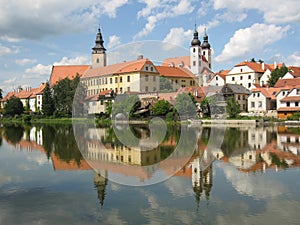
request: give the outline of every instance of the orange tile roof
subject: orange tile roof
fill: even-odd
[[[82,77],[83,78],[95,77],[109,75],[124,73],[137,72],[141,71],[143,68],[145,64],[153,65],[153,64],[150,60],[146,59],[139,59],[133,61],[123,62],[106,66],[105,67],[93,68],[86,70]]]
[[[264,68],[263,70],[263,65],[261,63],[255,62],[249,62],[245,61],[240,63],[236,65],[235,66],[235,67],[244,66],[248,66],[248,67],[256,72],[262,73],[266,72],[264,71],[268,69],[272,70],[272,69],[268,64],[264,64]]]
[[[274,86],[275,87],[293,87],[300,86],[300,78],[293,78],[291,79],[279,79]]]
[[[260,92],[267,98],[271,98],[272,100],[276,100],[276,95],[280,90],[281,92],[281,88],[267,88],[262,87],[253,89],[252,90],[251,92]]]
[[[59,81],[64,79],[67,78],[71,80],[75,78],[77,74],[80,76],[82,76],[86,70],[91,66],[87,65],[57,65],[59,66],[54,66],[52,67],[52,71],[50,77],[50,86],[52,87],[59,82]]]
[[[296,111],[294,112],[300,111],[300,107],[281,107],[276,111],[290,111],[288,112]]]
[[[224,81],[226,77],[230,71],[231,70],[223,70],[218,72],[217,73],[216,71],[215,76],[218,75],[219,75]]]
[[[2,102],[4,102],[9,99],[13,96],[14,96],[21,99],[35,98],[37,94],[42,94],[44,89],[46,85],[47,84],[43,83],[37,88],[30,88],[23,90],[16,91],[12,92],[8,92],[6,96],[2,99]]]
[[[156,66],[156,67],[158,71],[161,76],[169,77],[180,78],[195,78],[195,76],[192,72],[185,68],[174,67],[162,66]]]
[[[300,77],[300,67],[290,66],[289,65],[288,69],[291,74],[295,77]]]
[[[199,102],[201,102],[205,97],[205,93],[204,93],[202,88],[198,86],[193,86],[189,87],[185,87],[181,88],[177,91],[177,94],[182,93],[190,93],[194,96],[196,101]]]
[[[83,159],[80,160],[79,164],[73,159],[68,162],[59,158],[53,151],[51,154],[51,158],[54,171],[55,170],[92,170],[92,167]]]
[[[168,101],[171,105],[174,105],[176,97],[177,97],[177,92],[173,92],[169,93],[158,93],[158,100],[164,100]]]
[[[288,96],[280,100],[281,101],[285,102],[300,101],[300,96]]]
[[[184,66],[190,67],[190,56],[182,56],[180,57],[168,58],[163,61],[162,66],[168,66],[179,67],[177,66],[182,65],[182,67],[186,67]]]

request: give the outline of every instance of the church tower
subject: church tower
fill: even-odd
[[[202,47],[202,55],[207,59],[209,68],[210,69],[212,68],[211,63],[211,50],[210,46],[211,47],[208,41],[208,36],[206,32],[206,28],[205,27],[204,33]]]
[[[203,66],[202,63],[202,50],[201,43],[198,36],[198,31],[196,30],[196,26],[195,24],[195,28],[193,40],[191,41],[190,52],[190,63],[191,71],[195,76],[199,77],[199,85],[201,86],[203,85],[203,81],[200,75]]]
[[[100,27],[99,25],[98,31],[95,42],[95,46],[92,49],[92,68],[95,68],[102,67],[106,66],[106,50],[103,45],[104,42],[102,36]]]

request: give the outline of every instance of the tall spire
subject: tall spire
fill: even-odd
[[[102,36],[100,26],[99,24],[98,31],[95,42],[95,46],[92,49],[94,54],[95,53],[105,53],[106,50],[103,45],[104,42]]]
[[[210,45],[208,41],[208,36],[206,32],[206,28],[204,28],[204,32],[203,41],[202,48],[205,49],[210,49]]]
[[[198,32],[196,27],[196,23],[195,22],[195,27],[194,36],[193,40],[191,42],[191,46],[200,46],[201,44],[201,43],[198,36]]]

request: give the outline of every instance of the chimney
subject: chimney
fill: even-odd
[[[278,68],[277,67],[277,64],[275,60],[274,62],[274,69]]]
[[[265,71],[265,66],[264,62],[261,63],[262,67],[262,70]]]

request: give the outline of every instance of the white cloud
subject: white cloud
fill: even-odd
[[[264,20],[268,23],[273,23],[280,24],[284,23],[295,22],[300,23],[300,5],[298,0],[288,0],[284,1],[284,3],[280,0],[270,0],[258,1],[254,4],[250,4],[248,0],[214,0],[214,9],[217,10],[222,9],[226,9],[232,13],[244,11],[253,9],[259,11],[263,13]]]
[[[120,39],[121,38],[115,35],[113,35],[109,37],[109,42],[107,46],[109,49],[113,48],[121,44]]]
[[[14,62],[17,62],[15,63],[22,66],[30,64],[33,64],[37,62],[37,60],[35,59],[31,59],[26,58],[22,59],[18,59]]]
[[[25,70],[25,74],[23,74],[23,78],[38,78],[45,77],[45,78],[49,77],[52,69],[52,65],[46,65],[38,64],[33,67]],[[82,56],[73,58],[64,57],[58,62],[54,62],[53,65],[84,65],[89,63],[89,61],[88,57],[85,57]]]
[[[273,43],[281,39],[287,35],[287,31],[291,28],[288,26],[283,27],[279,26],[262,24],[255,23],[250,27],[242,29],[236,31],[233,36],[230,40],[225,46],[221,54],[214,59],[218,62],[230,61],[232,59],[240,57],[244,57],[249,56],[254,53],[259,53],[264,47]]]
[[[13,51],[9,48],[5,46],[2,46],[0,43],[0,57],[6,55],[13,53],[11,52]]]
[[[2,40],[13,41],[18,41],[22,39],[31,39],[38,40],[48,36],[52,36],[70,33],[77,33],[82,31],[92,24],[98,23],[100,15],[107,15],[110,17],[116,17],[116,13],[119,8],[128,3],[128,0],[112,0],[108,2],[101,0],[87,1],[73,0],[71,5],[68,0],[37,1],[33,0],[11,1],[0,0],[0,4],[5,7],[0,7],[0,37]]]
[[[286,63],[287,65],[296,66],[300,67],[300,56],[298,52],[294,52],[292,55],[288,56],[287,61],[286,59]]]
[[[134,36],[134,39],[140,38],[146,36],[154,30],[154,29],[157,25],[157,23],[167,18],[173,18],[181,15],[185,15],[193,12],[195,7],[191,5],[191,1],[185,0],[164,0],[160,1],[152,0],[142,0],[139,2],[147,4],[146,5],[146,7],[139,11],[138,14],[138,18],[142,17],[147,19],[147,22],[144,28]]]
[[[58,62],[54,62],[53,65],[85,65],[90,63],[89,58],[84,56],[81,56],[73,58],[64,57]]]
[[[173,45],[184,46],[187,41],[191,40],[193,36],[193,32],[192,30],[188,30],[186,31],[182,28],[171,28],[170,32],[167,34],[163,41],[163,42],[170,43]]]

